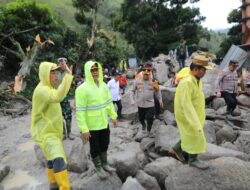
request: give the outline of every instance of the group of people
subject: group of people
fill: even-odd
[[[34,91],[32,101],[32,125],[31,129],[32,137],[40,146],[47,161],[47,172],[49,184],[51,189],[55,188],[70,190],[70,185],[67,172],[67,162],[62,142],[63,136],[63,118],[61,112],[60,102],[65,98],[70,88],[73,78],[71,70],[64,61],[58,63],[42,62],[39,67],[39,76],[40,82]],[[96,173],[100,179],[106,179],[109,173],[114,172],[116,169],[108,165],[107,158],[107,152],[110,141],[110,129],[108,118],[110,118],[114,127],[118,124],[117,119],[122,119],[122,112],[121,98],[119,94],[119,80],[121,77],[119,73],[115,73],[113,78],[107,84],[104,82],[103,71],[101,64],[95,61],[89,61],[85,63],[85,82],[77,87],[75,94],[76,120],[84,141],[89,141],[90,147],[90,154],[96,169]],[[174,105],[174,111],[176,120],[180,135],[180,140],[173,148],[173,152],[179,160],[199,169],[204,169],[209,168],[207,164],[197,159],[198,154],[206,152],[206,141],[203,129],[205,120],[205,100],[202,88],[202,83],[201,78],[205,75],[206,70],[213,69],[208,65],[209,59],[203,56],[194,56],[188,72],[178,83],[175,96]],[[143,131],[147,131],[148,136],[152,135],[151,131],[155,115],[155,102],[158,101],[161,109],[163,106],[163,102],[161,92],[157,81],[154,77],[151,66],[147,65],[141,71],[135,79],[131,92],[131,104],[138,107],[139,119]],[[236,88],[232,85],[236,81],[235,69],[237,65],[237,61],[231,61],[228,68],[219,75],[217,92],[217,96],[222,95],[225,99],[228,106],[227,113],[232,114],[235,107]],[[59,87],[55,88],[58,81],[58,71],[64,71],[63,78]],[[117,113],[114,105],[117,104]],[[67,137],[71,138],[69,131]]]

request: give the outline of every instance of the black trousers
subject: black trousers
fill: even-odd
[[[144,130],[146,126],[145,121],[146,119],[147,123],[147,131],[149,131],[150,133],[154,119],[155,112],[155,108],[153,107],[146,108],[138,107],[139,120],[142,125],[142,126]]]
[[[222,94],[222,96],[224,99],[226,103],[227,107],[227,111],[228,113],[232,113],[236,107],[237,106],[236,93],[231,93],[224,91],[220,93]]]
[[[122,105],[121,100],[117,100],[119,101],[112,101],[114,102],[112,103],[117,105],[117,111],[118,119],[122,118],[121,117],[122,109]]]
[[[101,152],[105,152],[109,149],[108,148],[110,141],[110,135],[109,124],[108,127],[105,129],[100,130],[96,131],[90,131],[91,137],[89,141],[90,145],[90,153],[93,160],[96,156],[98,156]]]
[[[157,116],[161,114],[161,110],[160,103],[157,97],[156,96],[155,94],[154,96],[155,110],[155,115]]]

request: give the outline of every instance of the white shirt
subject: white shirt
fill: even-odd
[[[121,99],[119,95],[119,80],[117,81],[116,82],[114,78],[110,80],[107,84],[108,87],[110,91],[112,98],[113,101],[119,101]]]

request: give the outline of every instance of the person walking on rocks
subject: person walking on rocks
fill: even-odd
[[[116,118],[120,121],[122,121],[122,105],[121,98],[119,94],[119,90],[120,86],[119,84],[120,74],[118,73],[114,73],[114,75],[113,79],[110,80],[107,85],[110,91],[112,98],[113,104],[116,104],[117,108],[117,112],[118,118]]]
[[[63,134],[63,121],[61,108],[60,103],[68,92],[72,82],[73,77],[72,72],[69,68],[65,63],[58,65],[48,62],[42,62],[39,67],[39,77],[40,81],[34,91],[32,99],[32,118],[31,131],[32,137],[37,144],[39,144],[45,157],[47,161],[47,172],[50,189],[57,189],[70,190],[70,185],[67,172],[67,163],[65,154],[62,142]],[[61,83],[57,89],[54,88],[58,81],[58,69],[61,69],[66,72],[63,79]]]
[[[90,145],[90,151],[91,157],[95,166],[97,176],[101,179],[106,179],[108,174],[104,171],[110,172],[114,172],[115,168],[110,167],[107,162],[107,154],[108,146],[110,142],[110,131],[108,121],[108,117],[109,115],[115,128],[117,125],[117,116],[109,90],[107,86],[103,80],[103,74],[101,64],[97,62],[93,61],[89,61],[85,63],[85,73],[86,81],[76,89],[76,114],[77,124],[83,137],[84,141],[89,141]]]
[[[131,105],[133,105],[137,104],[138,108],[139,120],[142,125],[142,129],[144,133],[147,127],[148,136],[152,134],[150,132],[152,127],[154,119],[155,111],[154,95],[157,95],[156,96],[159,101],[161,109],[162,107],[163,109],[163,105],[161,93],[158,83],[154,83],[152,78],[152,74],[150,70],[149,69],[145,69],[142,73],[142,77],[136,79],[133,85],[130,98],[131,98]],[[145,120],[147,121],[147,125],[146,126]]]
[[[173,147],[173,152],[180,161],[184,162],[188,161],[189,165],[201,169],[207,169],[209,165],[197,159],[198,154],[204,153],[206,150],[206,139],[204,134],[205,112],[205,98],[202,89],[202,81],[200,80],[205,74],[207,69],[212,69],[212,67],[208,65],[209,59],[203,56],[194,56],[191,63],[190,68],[190,72],[188,75],[181,79],[177,87],[174,102],[174,111],[177,124],[181,140]]]
[[[234,60],[231,60],[229,63],[228,67],[220,72],[217,80],[216,95],[218,97],[223,97],[225,101],[227,106],[227,110],[226,111],[227,117],[231,117],[233,116],[233,112],[235,109],[237,105],[237,101],[236,98],[238,91],[238,83],[237,85],[238,80],[238,76],[236,71],[237,65],[238,67],[238,62]]]

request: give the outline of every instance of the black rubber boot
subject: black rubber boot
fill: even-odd
[[[186,160],[183,154],[183,152],[181,148],[181,141],[178,141],[172,149],[173,153],[174,153],[178,160],[184,163],[186,162]]]
[[[93,161],[94,164],[96,169],[96,173],[99,178],[103,180],[107,178],[108,177],[106,172],[103,170],[101,160],[99,156],[98,156],[94,158]]]

